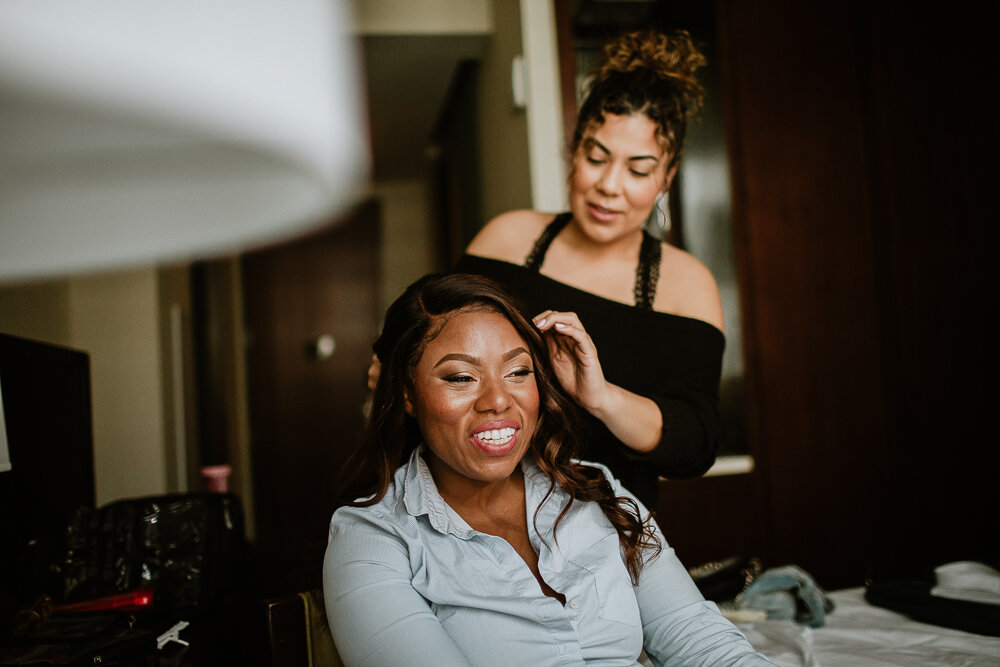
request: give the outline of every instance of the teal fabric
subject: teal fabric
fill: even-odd
[[[822,627],[825,623],[826,615],[833,611],[833,603],[808,573],[793,565],[768,569],[751,585],[735,605],[737,609],[753,609],[766,611],[770,620],[790,620],[813,627]]]

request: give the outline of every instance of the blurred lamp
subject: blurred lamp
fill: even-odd
[[[361,196],[368,178],[369,158],[359,94],[359,74],[349,12],[341,0],[3,0],[0,4],[0,282],[159,261],[185,260],[231,252],[291,236],[326,222]]]

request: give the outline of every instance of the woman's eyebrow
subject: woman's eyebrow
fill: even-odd
[[[503,362],[509,361],[522,354],[529,354],[525,347],[518,347],[509,351],[503,355]]]
[[[634,161],[651,159],[658,163],[661,158],[653,155],[638,155],[627,158],[630,161]],[[593,144],[605,153],[610,155],[611,151],[596,139],[592,139]]]
[[[448,361],[460,361],[475,365],[480,365],[480,358],[471,355],[460,353],[450,353],[443,356],[434,366],[435,368]],[[506,362],[522,354],[528,354],[527,348],[522,347],[517,347],[505,353],[502,358],[502,362]]]
[[[611,151],[605,146],[595,138],[591,138],[592,145],[597,147],[605,153],[610,155]]]
[[[450,353],[443,356],[434,366],[436,368],[445,362],[454,360],[461,361],[475,365],[479,365],[479,358],[470,355],[459,353]]]

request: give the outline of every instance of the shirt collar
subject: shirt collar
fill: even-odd
[[[440,533],[450,533],[466,540],[476,532],[450,507],[439,493],[424,456],[426,444],[422,444],[412,452],[406,466],[404,481],[404,504],[409,515],[416,517],[426,514],[432,527]],[[525,456],[520,463],[524,475],[528,516],[532,516],[549,489],[550,479],[538,466],[531,456]],[[565,493],[558,486],[547,500],[539,513],[540,524],[553,524],[565,501]]]
[[[444,500],[437,489],[430,471],[424,458],[425,443],[414,449],[406,466],[406,472],[404,480],[404,502],[407,512],[414,518],[426,514],[432,527],[440,533],[450,533],[464,539],[471,537],[474,531]]]

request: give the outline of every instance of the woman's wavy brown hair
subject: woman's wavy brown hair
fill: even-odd
[[[579,111],[570,153],[574,155],[584,139],[605,121],[605,114],[624,115],[643,114],[656,124],[660,141],[671,156],[670,167],[679,160],[682,153],[687,124],[700,111],[705,91],[696,78],[696,71],[707,62],[687,31],[678,31],[667,34],[649,31],[630,33],[605,46],[603,62],[590,81],[586,96]]]
[[[556,529],[574,500],[596,502],[616,529],[630,576],[637,583],[644,561],[656,555],[661,547],[649,518],[643,519],[633,499],[617,496],[601,469],[576,463],[580,437],[575,425],[581,423],[575,404],[559,387],[549,363],[547,349],[540,335],[517,300],[496,282],[480,276],[453,273],[428,275],[413,283],[387,310],[382,332],[373,347],[381,365],[364,442],[344,468],[340,497],[342,504],[370,506],[384,498],[394,473],[422,441],[418,423],[405,411],[404,392],[414,390],[412,373],[428,343],[436,337],[452,315],[461,312],[496,312],[506,317],[526,343],[533,362],[539,397],[539,416],[529,449],[540,469],[548,476],[552,483],[542,503],[547,501],[558,484],[570,497],[555,523]]]

